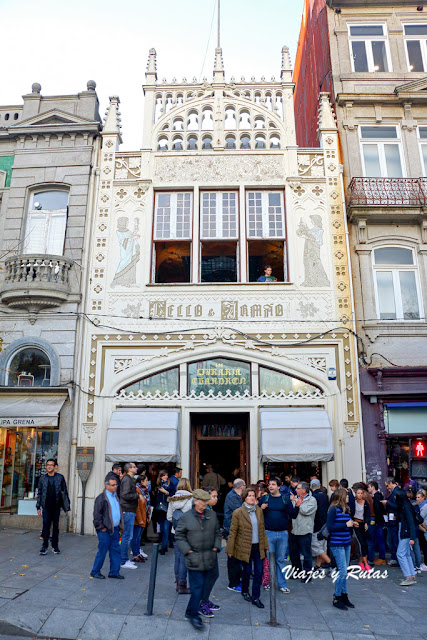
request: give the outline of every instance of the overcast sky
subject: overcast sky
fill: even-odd
[[[102,118],[110,95],[119,95],[121,104],[124,150],[140,149],[142,130],[143,85],[149,47],[156,48],[158,80],[207,77],[211,81],[216,43],[216,0],[127,0],[120,2],[116,0],[0,0],[1,30],[1,45],[3,56],[0,105],[20,105],[23,93],[30,93],[33,81],[42,84],[42,95],[70,94],[85,90],[87,79],[96,80]],[[281,46],[288,44],[294,62],[304,0],[221,0],[221,34],[226,80],[232,77],[280,78]]]

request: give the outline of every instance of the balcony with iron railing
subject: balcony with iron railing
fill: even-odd
[[[353,177],[347,189],[347,208],[350,218],[357,214],[366,215],[379,215],[383,218],[388,212],[394,214],[401,212],[404,218],[412,215],[421,216],[423,207],[427,206],[427,178],[411,178]]]
[[[70,270],[73,266],[73,262],[63,257],[51,255],[38,255],[33,254],[15,256],[5,260],[5,275],[0,290],[0,301],[11,308],[26,309],[35,314],[42,308],[58,307],[69,299],[71,292],[69,277]]]

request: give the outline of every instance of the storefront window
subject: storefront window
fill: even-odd
[[[409,470],[409,439],[399,438],[389,438],[387,441],[387,455],[388,475],[393,477],[404,486],[408,483],[410,471]]]
[[[260,383],[260,392],[265,392],[269,394],[274,393],[278,394],[282,391],[287,394],[291,392],[295,394],[299,392],[305,394],[319,392],[318,388],[304,381],[286,374],[264,367],[260,367],[259,373]]]
[[[188,367],[188,385],[189,393],[194,391],[198,396],[202,391],[207,395],[211,389],[216,396],[220,392],[224,395],[229,389],[234,394],[238,391],[241,395],[246,391],[250,391],[250,364],[245,362],[223,359],[210,359],[189,364]]]
[[[179,371],[178,366],[161,372],[157,374],[143,378],[123,388],[127,393],[137,393],[141,390],[144,394],[149,393],[154,394],[158,391],[165,393],[173,394],[174,392],[179,390]]]
[[[58,454],[58,440],[59,432],[55,430],[40,430],[33,428],[23,428],[9,429],[2,427],[0,431],[0,512],[18,513],[20,515],[36,515],[35,504],[36,493],[40,477],[45,473],[45,464],[47,459],[52,458],[56,459]]]
[[[35,348],[26,348],[15,354],[10,363],[8,374],[8,379],[7,384],[10,386],[28,387],[37,386],[50,386],[50,371],[51,367],[49,358],[41,349]]]

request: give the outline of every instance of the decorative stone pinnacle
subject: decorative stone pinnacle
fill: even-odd
[[[218,46],[215,50],[215,54],[214,77],[214,81],[219,82],[224,82],[224,68],[223,61],[222,48]]]
[[[318,126],[319,133],[329,130],[336,131],[337,129],[336,119],[334,111],[330,102],[329,93],[325,92],[321,92],[319,96]]]
[[[282,48],[282,53],[281,74],[281,75],[282,80],[286,72],[288,72],[292,70],[289,48],[285,45]]]
[[[145,77],[146,75],[147,82],[155,83],[157,80],[157,68],[156,51],[153,47],[149,51],[149,53],[146,72]]]
[[[36,82],[32,84],[32,93],[35,94],[40,94],[41,90],[41,85],[38,83]]]
[[[88,80],[87,83],[87,90],[90,91],[95,91],[96,87],[96,82],[93,80]]]
[[[119,142],[122,142],[120,120],[118,106],[120,104],[120,100],[118,96],[111,96],[109,99],[110,103],[106,113],[106,117],[104,122],[103,133],[105,135],[117,135]]]

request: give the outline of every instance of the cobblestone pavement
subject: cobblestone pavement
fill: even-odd
[[[267,608],[260,610],[245,601],[241,596],[226,589],[226,558],[223,551],[220,557],[220,577],[214,590],[214,599],[222,607],[213,619],[207,620],[202,632],[194,631],[184,617],[188,596],[178,596],[175,591],[173,569],[173,550],[164,557],[160,555],[153,617],[145,617],[150,562],[139,565],[137,570],[123,570],[125,581],[93,580],[89,575],[97,545],[96,537],[67,534],[60,536],[61,555],[39,555],[40,542],[38,533],[19,530],[3,530],[0,534],[0,635],[2,639],[23,637],[93,640],[133,640],[140,638],[151,640],[187,640],[193,638],[216,640],[330,640],[388,638],[404,636],[411,640],[427,638],[427,572],[419,577],[418,584],[408,588],[400,587],[401,571],[387,566],[388,579],[349,581],[349,596],[357,608],[343,613],[332,606],[332,583],[330,578],[306,584],[293,580],[289,581],[290,595],[279,594],[277,610],[280,627],[274,628],[266,625],[269,619],[269,594],[263,591],[262,598]],[[152,547],[149,543],[145,548],[150,556]]]

